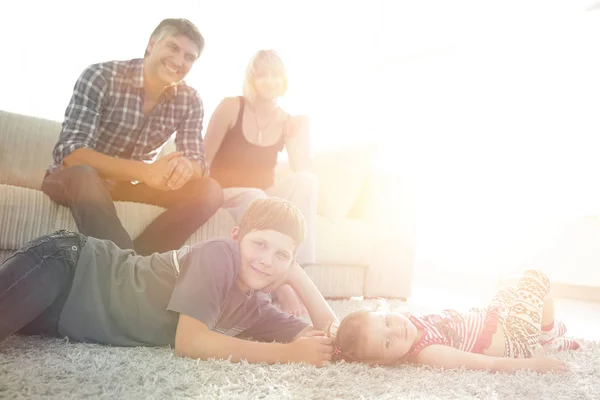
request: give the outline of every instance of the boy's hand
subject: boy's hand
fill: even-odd
[[[276,274],[272,283],[260,290],[266,293],[271,293],[283,285],[288,284],[293,280],[295,275],[298,271],[298,268],[302,273],[302,268],[295,262],[297,261],[292,261],[289,267],[280,271]]]
[[[327,337],[327,334],[323,331],[321,331],[312,329],[308,331],[307,331],[300,336],[301,337]]]
[[[331,338],[318,334],[317,331],[311,331],[311,336],[303,336],[286,345],[286,352],[285,359],[289,362],[305,362],[320,367],[325,363],[331,360],[333,350]]]

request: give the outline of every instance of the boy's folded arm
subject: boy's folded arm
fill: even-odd
[[[307,274],[295,261],[290,268],[292,268],[289,275],[288,282],[296,292],[308,311],[312,323],[313,329],[324,331],[333,322],[337,323],[338,319],[332,309]],[[310,329],[305,328],[306,332]]]
[[[219,359],[229,359],[234,362],[244,359],[251,363],[265,362],[271,364],[278,362],[288,362],[286,344],[276,343],[267,343],[255,342],[227,336],[210,330],[205,324],[198,320],[183,314],[180,314],[176,332],[175,345],[175,351],[177,355],[185,357],[204,359],[214,358]]]
[[[529,358],[519,358],[497,357],[474,353],[466,352],[449,346],[441,345],[431,345],[420,351],[413,359],[416,363],[440,367],[447,369],[454,369],[463,367],[474,370],[487,370],[493,372],[512,372],[523,369],[536,369],[535,359]]]

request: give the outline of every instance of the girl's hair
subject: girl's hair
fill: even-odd
[[[274,230],[291,237],[294,241],[297,249],[299,245],[303,242],[305,235],[305,220],[300,210],[291,202],[284,199],[272,197],[252,201],[243,215],[239,225],[239,237],[242,238],[248,233],[255,230]]]
[[[252,57],[246,68],[245,77],[242,88],[244,97],[252,103],[256,98],[257,94],[254,85],[254,81],[256,77],[257,70],[262,67],[283,78],[284,83],[282,91],[279,96],[283,96],[287,90],[288,82],[286,71],[284,64],[277,52],[273,50],[260,50]]]
[[[365,318],[368,313],[390,308],[388,304],[384,299],[378,299],[377,304],[372,308],[366,308],[353,312],[348,315],[338,324],[332,323],[326,330],[327,336],[333,339],[334,352],[332,357],[332,361],[338,361],[343,360],[347,362],[353,362],[366,361],[363,356],[361,351],[364,347],[366,336],[364,329],[366,327]]]

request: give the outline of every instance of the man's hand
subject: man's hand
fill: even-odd
[[[167,184],[170,190],[177,190],[184,186],[191,178],[193,176],[194,172],[192,161],[182,155],[181,157],[172,158],[169,162],[169,170],[166,177],[168,181]]]
[[[325,336],[324,333],[319,334],[315,331],[312,331],[312,336],[304,336],[297,339],[290,343],[286,344],[286,352],[285,359],[289,362],[305,362],[320,367],[325,363],[331,360],[333,350],[332,343],[332,339]]]
[[[175,159],[182,157],[183,152],[174,152],[156,160],[147,166],[146,173],[143,182],[153,188],[166,191],[171,190],[167,183],[169,182],[169,178],[171,175],[170,162]]]

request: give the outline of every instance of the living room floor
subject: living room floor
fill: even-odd
[[[425,278],[418,278],[413,281],[413,294],[407,301],[406,306],[408,310],[419,312],[438,312],[446,308],[454,308],[458,310],[466,310],[472,307],[484,307],[495,293],[498,287],[497,283],[487,282],[478,282],[474,284],[458,283],[450,285],[443,282]],[[600,302],[596,302],[562,298],[555,298],[555,305],[556,318],[565,322],[568,329],[568,336],[590,340],[600,340]]]

